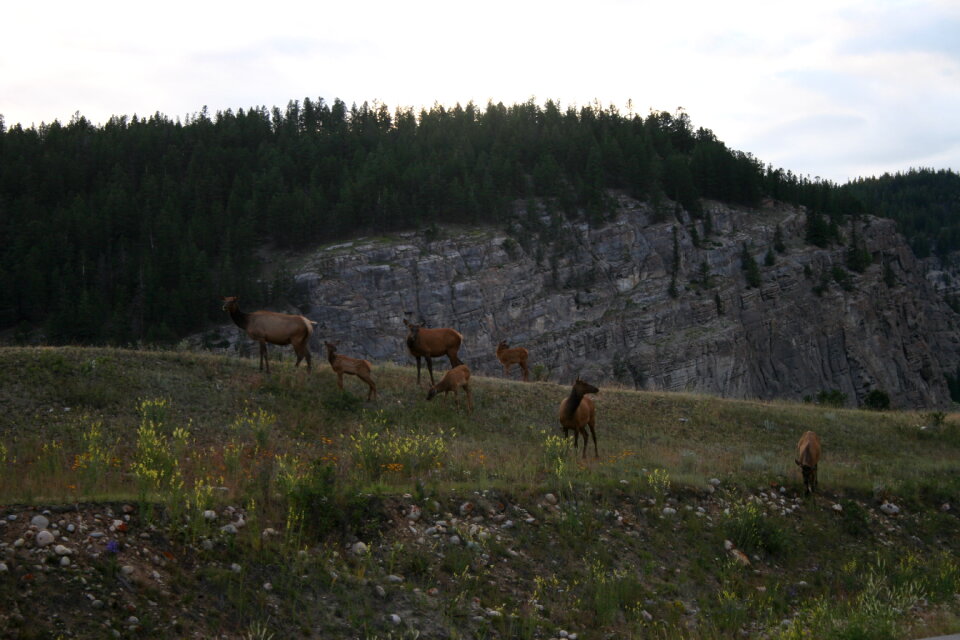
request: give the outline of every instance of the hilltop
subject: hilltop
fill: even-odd
[[[554,412],[568,386],[475,376],[475,412],[467,416],[442,397],[428,404],[411,367],[375,362],[380,400],[366,404],[364,386],[349,377],[341,394],[325,362],[308,375],[284,356],[270,377],[257,372],[255,361],[195,353],[68,348],[0,348],[0,599],[11,605],[0,613],[2,637],[451,638],[723,638],[730,637],[907,638],[959,630],[960,542],[957,417],[941,413],[869,412],[814,405],[724,399],[696,394],[642,392],[605,385],[597,396],[600,459],[581,459],[561,442]],[[821,494],[804,500],[792,448],[806,428],[822,435]]]

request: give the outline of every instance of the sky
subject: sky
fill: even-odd
[[[626,113],[684,109],[695,127],[706,127],[729,146],[796,174],[838,182],[919,168],[960,170],[960,0],[811,0],[789,3],[778,0],[596,0],[574,3],[559,0],[486,0],[482,2],[367,0],[359,2],[214,2],[170,0],[163,3],[16,1],[3,6],[0,45],[0,110],[6,125],[36,126],[58,120],[66,124],[77,113],[100,125],[112,116],[160,114],[182,120],[206,107],[211,112],[262,106],[285,108],[290,100],[342,99],[347,105],[380,102],[393,109],[494,103],[558,102],[563,109],[597,103]]]

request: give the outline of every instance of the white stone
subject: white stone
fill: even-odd
[[[224,525],[220,530],[225,533],[230,534],[237,534],[238,530],[234,524],[230,523],[231,524]]]
[[[721,481],[717,478],[712,478],[709,480],[709,484],[715,487],[718,487],[721,483]]]
[[[390,614],[389,617],[390,622],[395,625],[399,625],[402,621],[399,615],[395,614]]]
[[[393,574],[391,574],[386,577],[386,581],[390,583],[400,583],[404,582],[404,577]]]
[[[35,515],[31,520],[31,525],[35,526],[39,529],[44,529],[48,528],[49,524],[49,520],[46,516],[40,515]]]
[[[9,571],[9,569],[6,563],[0,562],[0,573],[5,573]]]
[[[724,541],[724,547],[726,551],[728,551],[732,550],[735,546],[733,542],[728,539]]]
[[[351,548],[352,552],[356,555],[364,555],[368,552],[368,548],[366,544],[361,541],[357,541]]]
[[[550,504],[552,505],[556,505],[558,503],[558,499],[555,495],[551,493],[547,493],[544,497],[545,501]]]
[[[888,515],[895,515],[900,512],[900,508],[893,503],[885,502],[880,506],[880,510],[884,513]]]
[[[54,538],[53,534],[46,530],[43,530],[38,533],[36,537],[36,544],[41,547],[48,546],[54,542]]]
[[[206,510],[203,512],[203,516],[207,521],[212,521],[217,519],[217,515],[216,511],[212,510]]]
[[[241,565],[237,563],[232,563],[230,567],[231,571],[235,573],[240,573],[242,569]]]
[[[64,556],[69,555],[73,552],[70,549],[63,545],[58,544],[54,548],[54,552],[59,556]]]
[[[843,509],[842,505],[836,503],[832,505],[832,509],[838,513],[843,511]]]
[[[419,506],[415,505],[411,505],[411,506],[407,513],[407,518],[412,521],[416,521],[420,518],[422,514],[422,510]]]
[[[59,563],[61,567],[65,567],[70,566],[71,562],[70,557],[65,555],[60,558],[60,559]]]
[[[671,507],[667,507],[663,508],[662,512],[664,516],[672,516],[676,514],[677,513],[676,509],[675,509]]]
[[[133,566],[129,565],[123,565],[120,570],[123,575],[128,576],[133,574],[135,570]]]

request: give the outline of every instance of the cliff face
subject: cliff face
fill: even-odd
[[[593,230],[585,224],[554,224],[544,215],[541,235],[525,237],[490,230],[446,231],[440,239],[412,233],[389,239],[364,239],[323,248],[301,259],[295,268],[295,301],[300,312],[317,321],[314,353],[326,338],[341,340],[340,352],[379,361],[413,362],[405,350],[403,318],[457,328],[465,337],[460,357],[476,372],[503,375],[494,353],[498,340],[528,347],[535,372],[565,384],[578,375],[596,384],[614,381],[647,389],[703,392],[733,397],[800,399],[833,388],[847,394],[851,406],[874,388],[888,392],[895,407],[936,407],[950,403],[944,372],[954,372],[960,359],[956,316],[935,292],[892,221],[866,217],[855,230],[875,260],[862,274],[849,273],[844,287],[832,278],[835,268],[845,266],[847,247],[820,249],[803,243],[805,211],[769,203],[760,210],[743,210],[707,202],[712,231],[688,220],[652,224],[650,207],[622,197],[617,219]],[[761,286],[749,289],[740,263],[744,242],[760,266]],[[787,248],[770,267],[763,264],[778,225]],[[231,341],[250,342],[232,327],[223,327]],[[445,359],[437,363],[442,371],[449,367]]]

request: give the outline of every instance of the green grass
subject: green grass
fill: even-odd
[[[365,386],[348,376],[344,394],[324,362],[310,374],[274,349],[274,374],[261,375],[254,361],[205,354],[89,348],[4,348],[0,350],[0,505],[131,501],[155,527],[170,527],[170,543],[196,546],[206,535],[201,510],[230,504],[246,507],[249,523],[227,551],[247,568],[242,575],[200,561],[198,576],[181,578],[184,597],[202,601],[211,586],[221,593],[216,615],[232,620],[234,633],[261,632],[279,610],[290,621],[276,637],[316,622],[306,612],[319,601],[330,608],[330,637],[337,637],[336,625],[361,625],[365,637],[414,637],[412,629],[362,625],[382,606],[356,585],[396,571],[407,576],[396,605],[417,610],[456,637],[542,637],[563,628],[630,638],[726,638],[743,632],[793,639],[808,627],[824,638],[907,637],[919,629],[958,630],[955,593],[960,591],[960,473],[960,417],[944,413],[931,430],[929,412],[866,412],[784,402],[737,401],[692,394],[650,393],[605,386],[596,397],[600,459],[583,458],[563,441],[555,413],[569,386],[474,376],[474,412],[458,411],[450,397],[427,402],[413,367],[375,364],[380,400],[365,402]],[[451,547],[401,536],[397,506],[415,502],[431,520],[453,517],[466,499],[521,522],[530,513],[535,523],[486,537],[462,522],[451,530],[472,546]],[[792,499],[803,487],[793,458],[796,441],[809,428],[821,436],[824,452],[819,471],[820,494],[786,515],[760,492]],[[894,612],[923,598],[934,608],[915,626]],[[356,538],[380,545],[365,559],[342,553],[343,545]],[[478,617],[473,602],[501,613],[467,631],[454,631]],[[879,514],[875,507],[886,498],[905,508],[895,521]],[[749,568],[734,561],[723,548],[729,539],[752,560]],[[439,589],[429,608],[413,590]],[[267,526],[283,532],[273,543],[258,535]],[[275,588],[269,597],[253,588],[266,580]],[[722,481],[716,493],[708,492],[710,478]],[[556,506],[542,501],[547,491],[558,497]]]

